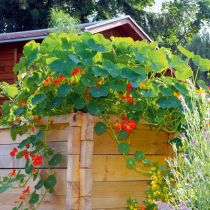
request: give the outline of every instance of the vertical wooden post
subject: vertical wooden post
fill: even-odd
[[[14,66],[17,64],[18,60],[18,56],[17,47],[17,43],[14,48]],[[17,74],[14,74],[14,83],[16,83],[17,79]]]
[[[73,154],[73,141],[79,138],[80,140],[81,138],[80,134],[81,132],[82,116],[74,113],[73,112],[70,116],[69,126],[68,131],[67,150],[68,159],[67,166],[67,179],[66,177],[67,182],[67,186],[66,205],[66,210],[71,210],[72,204],[73,204],[72,191],[74,187],[74,183],[72,178],[73,170],[74,165],[73,164],[74,155]]]
[[[94,123],[94,119],[92,115],[88,113],[84,113],[86,114],[82,114],[81,136],[81,154],[80,171],[80,201],[79,210],[92,210],[92,166],[93,146],[94,144],[93,139]]]

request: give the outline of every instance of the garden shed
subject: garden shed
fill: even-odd
[[[50,29],[44,29],[40,30],[36,30],[21,32],[8,33],[0,34],[0,82],[4,81],[10,84],[14,84],[17,80],[16,76],[13,72],[13,66],[17,64],[22,56],[23,56],[22,51],[25,44],[31,40],[35,40],[36,42],[40,42],[50,33]],[[111,36],[120,37],[130,37],[136,40],[142,41],[140,40],[147,40],[147,43],[149,43],[153,40],[145,33],[141,27],[137,25],[135,21],[129,16],[124,16],[124,17],[113,19],[77,25],[79,27],[84,31],[88,31],[94,34],[99,33],[103,34],[105,38],[110,38]],[[0,104],[1,106],[6,99],[4,98],[0,98]]]

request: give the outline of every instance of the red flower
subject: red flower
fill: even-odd
[[[28,123],[26,123],[26,127],[28,131],[29,126],[28,128]]]
[[[79,74],[79,70],[77,66],[72,73],[73,76],[77,74],[78,72]]]
[[[99,85],[101,85],[101,79],[98,80]]]
[[[26,198],[22,195],[18,198],[20,199],[24,199]]]
[[[54,119],[52,118],[50,118],[50,124],[53,124],[54,123]]]
[[[60,77],[57,77],[55,81],[54,80],[53,85],[55,85],[55,86],[59,85],[60,79]]]
[[[51,80],[51,76],[50,76],[46,78],[45,81],[44,86],[45,86],[49,85]]]
[[[93,86],[96,88],[101,88],[98,86]]]
[[[39,121],[40,124],[43,124],[43,120],[41,118]]]
[[[87,87],[86,90],[87,91],[91,88],[89,87]]]
[[[16,117],[18,124],[20,122],[20,118],[18,116]]]
[[[17,175],[16,174],[16,169],[13,169],[13,172],[9,173],[8,177],[9,176]]]
[[[22,191],[23,194],[28,193],[30,193],[29,189],[29,185],[26,190]],[[23,199],[25,198],[21,198],[19,199]],[[24,197],[24,196],[23,195],[23,197]]]
[[[145,206],[140,206],[140,209],[143,210],[147,207]]]
[[[26,146],[27,150],[30,146],[30,145],[29,142]]]
[[[26,103],[25,99],[21,104],[17,105],[20,106],[24,106]]]
[[[27,160],[29,157],[29,152],[27,151],[23,151],[22,153],[23,157],[24,155]]]
[[[66,78],[62,75],[59,76],[60,80],[64,80]]]
[[[11,127],[16,123],[12,122],[11,125]]]
[[[117,132],[121,131],[122,129],[121,125],[118,123],[115,124],[115,130],[116,128]]]
[[[32,172],[35,173],[37,172],[36,168],[34,167],[33,166]]]
[[[14,203],[19,203],[19,201],[14,201]]]
[[[31,128],[34,134],[34,127],[35,129],[34,125],[32,126],[31,127]]]
[[[10,154],[11,156],[15,156],[15,152],[16,154],[18,152],[17,148],[13,148],[13,150]]]
[[[19,133],[21,134],[23,130],[22,129]]]
[[[43,164],[42,163],[42,156],[34,157],[34,158],[33,160],[33,156],[32,155],[32,159],[33,161],[34,159],[33,165],[35,166]]]
[[[34,116],[34,120],[38,125],[39,121],[39,116]]]

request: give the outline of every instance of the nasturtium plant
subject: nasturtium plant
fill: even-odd
[[[131,167],[144,173],[150,173],[136,168],[136,160],[148,165],[151,161],[144,158],[144,151],[135,151],[133,160],[128,154],[132,143],[127,142],[127,136],[137,128],[140,118],[151,127],[156,126],[160,130],[173,133],[180,131],[183,123],[183,105],[179,97],[189,97],[189,85],[186,80],[194,75],[186,61],[174,55],[166,48],[157,49],[157,41],[149,44],[145,41],[135,41],[130,38],[110,37],[111,41],[104,38],[102,34],[93,34],[86,32],[80,35],[74,34],[59,34],[51,33],[40,44],[32,40],[24,46],[24,55],[14,68],[14,72],[18,74],[16,84],[10,85],[5,82],[0,83],[0,97],[5,96],[9,98],[2,106],[3,114],[0,118],[0,124],[11,128],[11,137],[15,141],[18,135],[27,134],[27,138],[22,141],[19,146],[11,151],[10,155],[26,160],[25,173],[34,180],[39,179],[39,170],[36,166],[42,165],[50,169],[45,172],[46,177],[41,177],[31,195],[29,188],[25,189],[21,199],[25,199],[24,194],[29,193],[30,197],[29,201],[31,209],[35,210],[47,193],[51,193],[57,181],[53,168],[62,161],[62,154],[56,154],[47,146],[47,133],[53,123],[52,116],[77,112],[88,112],[103,119],[106,123],[98,122],[94,128],[98,136],[107,131],[118,144],[118,148],[125,158],[127,166]],[[14,187],[13,182],[17,182],[19,187],[25,188],[29,179],[18,175],[15,169],[9,174],[8,179],[0,179],[0,193]],[[206,71],[210,69],[209,60],[200,58],[179,46],[180,50],[188,59],[192,59],[201,71]],[[109,116],[104,114],[119,116],[119,121],[114,126],[109,123]],[[208,90],[202,81],[198,81],[199,88],[198,94]],[[42,197],[35,193],[37,189],[45,189]],[[47,116],[47,122],[43,122],[43,116]],[[191,102],[189,101],[185,104],[190,108]],[[194,85],[196,84],[196,77],[193,77]],[[22,207],[14,207],[18,210]],[[172,142],[178,143],[177,139]]]

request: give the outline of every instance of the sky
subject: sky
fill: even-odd
[[[149,11],[151,11],[155,13],[157,13],[161,11],[162,3],[170,0],[155,0],[155,5],[152,7],[148,7],[144,10]]]

